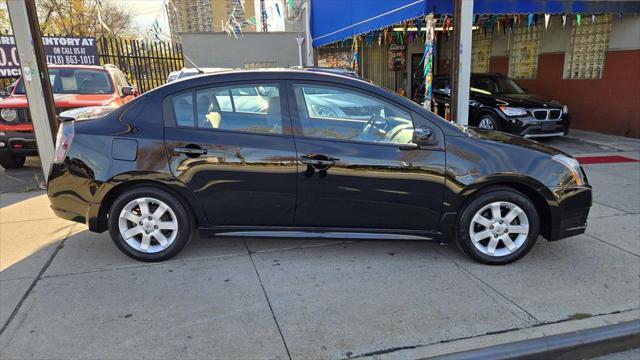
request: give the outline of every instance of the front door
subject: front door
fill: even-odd
[[[280,96],[282,87],[278,82],[246,83],[193,89],[167,97],[164,104],[165,122],[165,141],[172,173],[193,191],[203,205],[210,225],[219,226],[263,226],[292,225],[296,193],[296,154],[288,114],[285,98]]]
[[[298,181],[298,194],[295,222],[297,226],[335,228],[435,230],[439,221],[443,196],[445,157],[442,145],[428,149],[415,149],[411,143],[415,119],[410,111],[399,105],[363,90],[329,83],[315,83],[291,82],[290,89],[291,108],[299,162]]]

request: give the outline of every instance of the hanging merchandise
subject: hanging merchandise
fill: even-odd
[[[423,18],[421,15],[417,20],[417,33],[418,37],[421,37],[422,34]]]
[[[358,52],[359,44],[359,37],[354,35],[353,40],[352,47],[352,51],[353,57],[351,65],[351,70],[352,70],[358,74],[359,74],[359,50]]]
[[[549,29],[548,28],[550,24],[551,16],[550,14],[544,14],[545,24],[545,29]]]
[[[378,35],[378,46],[382,46],[383,40],[383,32],[379,32]],[[386,30],[385,31],[386,33]]]
[[[434,41],[434,28],[435,22],[432,13],[426,16],[425,31],[426,36],[425,41],[425,46],[421,64],[423,64],[423,72],[425,84],[424,85],[424,99],[423,106],[428,109],[430,107],[432,95],[432,69],[433,63]]]
[[[564,28],[566,24],[567,16],[568,15],[564,14],[562,16],[562,27]]]
[[[527,27],[530,28],[532,26],[533,22],[533,16],[534,18],[533,14],[529,14],[528,17],[528,23]]]
[[[578,14],[576,16],[576,22],[579,27],[581,24],[581,16],[582,15]]]

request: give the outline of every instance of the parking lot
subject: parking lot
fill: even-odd
[[[56,218],[50,210],[45,193],[37,188],[42,179],[37,159],[29,159],[25,169],[0,172],[0,356],[9,359],[42,358],[192,358],[339,359],[361,357],[388,358],[415,358],[640,318],[640,161],[584,165],[595,193],[586,234],[553,243],[540,239],[529,255],[503,268],[480,265],[462,255],[454,245],[412,241],[358,241],[261,239],[194,239],[180,255],[164,263],[140,263],[120,254],[107,234],[89,233],[84,226]],[[640,160],[640,141],[577,131],[568,137],[543,141],[577,156],[617,155]]]

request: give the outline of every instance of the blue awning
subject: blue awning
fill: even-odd
[[[388,26],[421,16],[432,12],[436,14],[451,14],[453,10],[453,0],[313,0],[311,4],[311,33],[313,41],[313,47],[317,47]],[[633,13],[640,12],[640,1],[616,1],[582,0],[565,1],[553,0],[474,0],[474,14],[519,14],[540,13],[563,14]]]

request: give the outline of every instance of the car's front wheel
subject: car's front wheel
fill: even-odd
[[[472,258],[482,263],[500,265],[510,263],[524,256],[533,246],[537,239],[539,232],[539,215],[532,201],[520,192],[504,187],[496,187],[484,191],[471,200],[463,210],[457,225],[457,242],[462,251]]]
[[[482,129],[495,131],[500,130],[500,126],[499,121],[497,117],[491,113],[487,112],[484,113],[479,116],[478,121],[478,127]]]
[[[0,164],[3,168],[8,169],[14,169],[21,168],[25,165],[26,157],[22,156],[13,156],[5,154],[1,154],[3,155],[0,155]]]
[[[174,196],[165,191],[150,187],[138,187],[130,190],[121,195],[113,202],[109,214],[109,232],[117,247],[128,256],[141,261],[160,261],[168,259],[178,254],[190,239],[193,224],[185,206]]]

